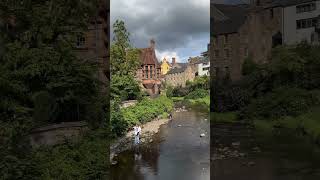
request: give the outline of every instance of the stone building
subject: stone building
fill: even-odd
[[[212,27],[211,42],[211,55],[210,57],[214,71],[213,74],[220,77],[228,76],[233,80],[239,80],[241,76],[242,65],[245,59],[249,58],[257,63],[265,63],[270,59],[272,48],[282,44],[293,45],[305,40],[312,43],[319,44],[319,38],[320,26],[317,26],[320,13],[320,4],[318,0],[251,0],[250,4],[234,5],[212,4],[211,8],[212,12],[211,23]]]
[[[234,80],[241,78],[241,64],[248,55],[248,48],[240,44],[240,30],[241,26],[245,23],[247,11],[247,6],[243,5],[232,5],[214,4],[211,8],[213,17],[211,24],[211,37],[210,41],[211,47],[211,52],[210,61],[212,62],[213,74],[218,77],[227,76]],[[240,52],[245,50],[247,52]]]
[[[208,58],[206,57],[202,57],[201,60],[196,63],[197,65],[197,69],[196,76],[210,76],[210,62]]]
[[[293,0],[283,0],[281,1],[275,1],[268,6],[268,8],[277,8],[282,10],[282,18],[283,22],[282,29],[283,34],[282,38],[284,44],[290,44],[290,45],[298,43],[302,41],[307,41],[305,42],[319,44],[320,39],[319,38],[319,26],[316,26],[319,24],[320,8],[320,0],[299,0],[301,1]]]
[[[110,8],[110,4],[105,1],[100,0],[99,7],[95,16],[90,19],[90,23],[88,29],[84,34],[84,36],[78,36],[75,50],[76,54],[82,59],[96,62],[98,65],[98,70],[97,75],[99,79],[103,84],[102,89],[102,93],[107,93],[107,87],[110,80],[110,70],[109,68],[110,64],[109,45],[110,39],[109,41]]]
[[[140,61],[141,63],[136,76],[138,80],[141,84],[144,89],[148,94],[152,96],[158,94],[160,94],[161,80],[161,65],[158,61],[155,52],[155,41],[151,39],[150,43],[150,47],[141,49],[140,57]]]
[[[193,68],[192,70],[192,66],[187,63],[176,63],[176,66],[171,69],[165,76],[165,82],[169,85],[176,87],[178,86],[185,87],[187,81],[193,81],[195,77],[195,74]]]

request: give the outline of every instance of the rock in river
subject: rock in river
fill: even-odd
[[[203,133],[199,135],[201,136],[199,137],[205,137],[205,134]]]

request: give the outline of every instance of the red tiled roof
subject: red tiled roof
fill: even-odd
[[[160,65],[156,57],[155,50],[152,48],[144,48],[139,50],[141,50],[140,58],[141,62],[141,64],[148,64],[153,65],[160,66]]]

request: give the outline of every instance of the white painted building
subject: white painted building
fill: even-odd
[[[316,26],[319,22],[320,8],[320,0],[285,0],[289,2],[284,4],[283,5],[283,18],[282,16],[283,25],[282,29],[283,35],[283,43],[289,45],[296,44],[302,41],[306,41],[310,43],[315,43],[319,42],[318,33],[316,33]]]
[[[203,76],[207,75],[205,76],[210,76],[210,61],[206,60],[202,60],[204,61],[201,61],[197,64],[198,68],[198,76]]]

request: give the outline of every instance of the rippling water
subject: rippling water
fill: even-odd
[[[224,180],[299,180],[320,180],[320,148],[306,137],[295,135],[295,132],[284,131],[280,134],[276,135],[268,135],[257,132],[254,135],[254,141],[249,141],[250,139],[243,138],[234,139],[234,141],[240,141],[241,145],[245,144],[245,147],[239,150],[249,155],[244,158],[233,158],[214,161],[212,163],[211,170],[211,175],[213,179]],[[261,153],[252,153],[252,148],[257,146],[261,148]],[[246,164],[253,161],[254,165],[250,166]],[[213,137],[212,139],[217,139],[219,138]]]
[[[210,140],[209,113],[205,113],[196,110],[192,110],[187,112],[178,112],[173,114],[173,120],[167,124],[162,126],[158,134],[155,135],[153,142],[148,145],[120,153],[117,158],[118,164],[111,166],[111,179],[114,180],[210,180]],[[205,133],[206,137],[200,137],[200,133]]]

